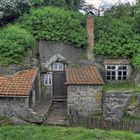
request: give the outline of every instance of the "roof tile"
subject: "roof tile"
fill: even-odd
[[[99,85],[97,84],[101,85],[104,84],[103,80],[99,72],[95,66],[91,66],[87,67],[71,67],[66,69],[66,84],[95,84]]]
[[[30,91],[31,91],[33,82],[34,82],[35,78],[37,74],[37,69],[33,68],[32,69],[28,69],[28,70],[21,71],[13,75],[9,76],[0,76],[0,95],[7,96],[28,96]]]

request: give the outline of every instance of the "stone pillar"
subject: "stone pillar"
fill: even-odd
[[[87,25],[88,39],[88,45],[89,43],[87,50],[87,55],[88,59],[94,60],[92,59],[94,59],[93,56],[94,42],[94,16],[92,15],[88,15],[87,18]]]

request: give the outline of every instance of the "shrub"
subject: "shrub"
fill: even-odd
[[[43,39],[51,41],[62,41],[66,43],[71,43],[77,46],[78,47],[87,47],[88,43],[88,39],[87,41],[88,36],[86,30],[85,21],[85,16],[78,12],[75,12],[59,8],[45,7],[47,8],[43,8],[35,10],[31,10],[30,14],[26,14],[22,17],[19,20],[19,25],[23,28],[31,32],[33,36],[37,39]]]
[[[140,54],[138,54],[135,56],[134,57],[132,60],[133,65],[138,69],[140,69]]]
[[[115,19],[111,18],[113,17],[106,16],[104,17],[98,17],[98,19],[96,19],[95,32],[95,50],[96,54],[103,55],[113,58],[131,58],[138,53],[138,48],[140,48],[140,36],[135,33],[132,29],[132,26],[129,24],[123,23],[123,20]]]
[[[0,26],[12,21],[16,18],[20,16],[22,13],[26,12],[30,9],[31,5],[30,0],[0,0]]]
[[[15,25],[8,25],[8,26],[0,30],[0,64],[3,65],[7,65],[13,63],[19,63],[23,58],[28,49],[34,46],[34,40],[31,34],[23,29],[22,29]]]

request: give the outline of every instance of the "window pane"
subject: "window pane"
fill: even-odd
[[[123,75],[126,76],[127,74],[127,72],[125,71],[123,71]]]
[[[63,65],[61,64],[59,64],[59,70],[62,70],[63,69]]]
[[[107,76],[107,80],[110,80],[110,76]]]
[[[116,72],[114,71],[112,71],[112,75],[115,76]]]
[[[115,69],[115,66],[107,66],[107,69]]]
[[[118,76],[118,80],[122,80],[121,76]]]
[[[119,71],[118,74],[118,76],[121,76],[122,75],[122,71]]]
[[[121,70],[126,70],[128,68],[125,66],[119,66],[118,69]]]
[[[107,69],[111,69],[111,66],[107,66]]]
[[[115,76],[112,76],[112,80],[115,80]]]
[[[112,66],[112,69],[115,69],[115,66]]]
[[[119,66],[118,69],[118,70],[122,70],[123,68],[123,66]]]
[[[47,85],[52,85],[52,74],[46,74],[44,80],[44,84]]]
[[[53,70],[64,70],[64,64],[60,63],[56,62],[58,63],[54,63],[53,66]]]
[[[123,70],[126,70],[128,68],[125,66],[123,66]]]
[[[125,76],[123,76],[123,80],[126,80],[128,78]]]
[[[53,69],[56,70],[57,70],[57,63],[53,64]]]
[[[110,75],[110,71],[107,71],[107,75]]]

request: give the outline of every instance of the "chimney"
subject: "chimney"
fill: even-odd
[[[91,60],[95,59],[94,58],[93,56],[94,42],[94,17],[92,13],[89,13],[87,16],[87,21],[86,25],[87,23],[86,27],[87,25],[88,39],[88,43],[87,54],[87,58]]]

